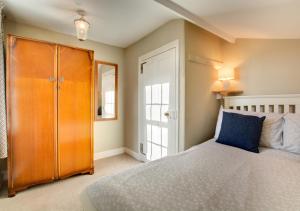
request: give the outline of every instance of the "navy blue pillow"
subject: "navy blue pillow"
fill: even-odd
[[[261,134],[262,130],[263,122],[265,119],[265,117],[259,117],[234,113],[223,112],[223,116],[220,134],[216,142],[227,145],[240,148],[252,152],[259,153],[258,147]]]

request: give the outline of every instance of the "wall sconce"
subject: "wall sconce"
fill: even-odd
[[[234,80],[235,76],[234,78],[234,70],[231,68],[222,68],[218,70],[218,77],[219,81],[223,82],[222,83],[222,87],[223,86],[221,91],[228,91],[230,87],[230,80]]]
[[[216,81],[217,87],[213,92],[217,94],[217,99],[222,99],[223,96],[226,96],[232,94],[238,94],[243,92],[240,90],[238,90],[232,86],[231,81],[235,80],[235,72],[233,68],[227,67],[222,68],[218,69],[218,81]]]
[[[233,80],[234,78],[234,70],[231,68],[222,68],[218,70],[218,78],[220,81],[224,81]]]

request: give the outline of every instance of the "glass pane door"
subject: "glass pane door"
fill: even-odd
[[[147,149],[146,155],[148,160],[154,160],[159,159],[165,156],[167,156],[168,152],[168,125],[169,95],[169,83],[164,83],[162,84],[158,84],[150,85],[145,87],[145,99],[146,105],[145,103],[146,125]]]
[[[147,160],[155,160],[177,152],[176,126],[177,122],[176,111],[176,96],[175,83],[176,79],[175,62],[175,49],[171,49],[156,56],[150,58],[144,62],[143,71],[141,75],[142,88],[141,91],[141,110],[140,108],[142,119],[140,128],[141,130],[141,135],[143,146],[143,151],[146,156]]]

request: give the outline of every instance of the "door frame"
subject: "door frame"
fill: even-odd
[[[184,112],[182,109],[181,102],[184,97],[179,96],[182,92],[180,90],[182,82],[180,75],[180,65],[179,61],[180,57],[179,58],[180,53],[179,48],[179,40],[175,40],[171,42],[158,48],[143,55],[138,58],[138,154],[142,161],[147,161],[146,155],[142,153],[140,145],[144,143],[141,130],[144,128],[142,128],[143,118],[141,114],[142,109],[142,102],[141,104],[142,96],[142,88],[141,69],[144,62],[152,57],[156,56],[169,50],[175,48],[175,69],[176,67],[175,74],[175,90],[176,100],[175,107],[177,112],[176,125],[175,129],[176,131],[175,139],[176,143],[176,154],[181,150],[183,142],[182,137],[185,137],[179,134],[183,132],[179,130],[179,125],[182,125],[181,122]]]

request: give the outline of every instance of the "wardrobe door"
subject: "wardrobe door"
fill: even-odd
[[[59,88],[58,95],[58,169],[59,177],[63,178],[74,174],[88,172],[93,173],[93,153],[92,130],[92,110],[92,92],[93,52],[79,49],[62,46],[59,46],[58,51],[58,84]]]
[[[56,45],[9,36],[7,50],[7,98],[8,120],[8,136],[9,142],[8,149],[8,180],[9,196],[15,195],[15,191],[23,189],[31,185],[42,183],[55,179],[56,165],[56,108],[56,101],[57,97],[55,80],[57,64],[56,63]]]

